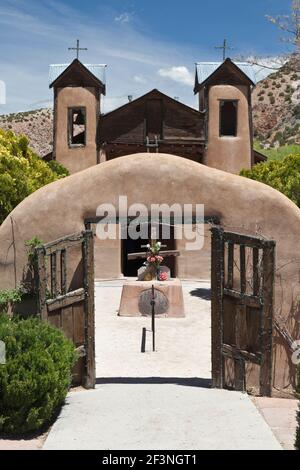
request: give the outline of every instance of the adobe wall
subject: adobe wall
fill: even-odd
[[[227,229],[243,232],[247,234],[259,234],[268,239],[275,239],[276,245],[275,314],[281,316],[292,337],[297,340],[300,336],[299,320],[300,276],[300,211],[297,206],[279,192],[261,183],[202,165],[179,157],[162,154],[138,154],[106,162],[43,187],[27,198],[13,211],[0,227],[0,289],[14,287],[14,263],[16,263],[17,280],[21,281],[26,259],[25,242],[37,234],[45,243],[84,229],[84,220],[89,217],[95,217],[98,204],[109,202],[118,206],[118,195],[128,195],[128,205],[138,202],[143,203],[150,208],[151,203],[171,205],[175,202],[190,204],[201,203],[205,205],[205,214],[219,216],[222,225]],[[280,390],[287,389],[295,384],[295,367],[291,364],[291,352],[281,338],[274,334],[274,387]],[[15,238],[13,243],[11,216],[13,221]]]
[[[249,117],[248,90],[247,86],[216,85],[209,88],[209,104],[208,127],[208,145],[204,161],[205,165],[233,173],[238,174],[243,168],[250,169],[252,158],[250,126]],[[236,137],[224,136],[220,137],[220,100],[227,100],[225,99],[238,100],[238,125]]]
[[[108,239],[106,240],[101,240],[96,236],[95,235],[94,242],[94,262],[95,270],[94,274],[96,279],[111,279],[118,278],[122,277],[121,254],[121,241],[118,236],[115,240]],[[96,235],[96,234],[97,230],[96,225],[92,224],[91,228]],[[116,225],[116,231],[118,234],[118,225]]]
[[[55,120],[56,125],[54,131],[54,153],[56,160],[67,168],[71,174],[81,171],[98,163],[97,147],[96,141],[98,118],[100,113],[100,101],[99,92],[94,88],[89,87],[85,88],[79,87],[66,87],[62,88],[56,88],[55,93],[54,110],[56,119]],[[86,146],[69,147],[68,130],[68,109],[74,107],[86,107]]]
[[[187,238],[186,237],[176,240],[176,248],[180,251],[180,255],[177,259],[177,274],[179,278],[185,279],[189,279],[210,280],[211,268],[211,241],[210,224],[204,224],[203,231],[203,246],[200,250],[190,251],[186,249]]]

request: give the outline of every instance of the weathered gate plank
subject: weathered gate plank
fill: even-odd
[[[38,247],[36,250],[37,265],[36,266],[37,271],[36,276],[36,281],[38,301],[38,310],[41,314],[41,318],[43,321],[47,321],[47,315],[48,317],[47,310],[46,302],[47,284],[47,276],[46,267],[45,252],[44,247]]]
[[[57,252],[56,251],[52,253],[51,253],[50,257],[51,269],[51,293],[53,298],[57,296]]]
[[[93,237],[93,231],[85,231],[84,237],[83,248],[84,274],[84,286],[86,295],[84,304],[85,306],[85,314],[86,322],[85,329],[86,351],[86,371],[84,381],[86,388],[93,388],[95,384],[95,329],[94,306],[94,260]]]
[[[227,281],[226,286],[228,289],[232,289],[233,287],[233,278],[234,258],[234,245],[232,242],[228,242],[228,262],[227,267],[228,271],[227,276]]]
[[[61,309],[80,301],[84,300],[85,296],[85,292],[84,288],[80,288],[61,296],[58,296],[54,299],[47,300],[46,303],[49,311],[57,310],[57,309],[61,308]]]
[[[273,332],[273,314],[274,292],[275,255],[275,241],[274,244],[265,247],[263,254],[263,311],[261,327],[261,338],[262,361],[260,375],[260,394],[266,396],[270,396],[272,389],[272,354]]]
[[[211,336],[212,334],[212,386],[216,388],[223,388],[223,371],[224,367],[222,351],[223,335],[223,293],[222,293],[224,278],[224,250],[223,231],[217,228],[212,228],[212,246],[211,269],[211,282],[212,296],[211,301],[212,323]]]
[[[253,294],[254,296],[258,296],[259,295],[260,285],[259,266],[258,267],[259,259],[259,249],[255,247],[254,249],[253,247],[253,261],[252,259],[253,265]]]
[[[61,278],[61,294],[63,295],[67,293],[67,270],[66,249],[62,249],[60,253],[60,258]]]

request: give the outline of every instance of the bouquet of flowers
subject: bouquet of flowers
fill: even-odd
[[[159,278],[160,266],[162,262],[165,259],[159,254],[160,252],[161,246],[161,242],[154,242],[152,243],[147,245],[148,254],[146,264],[150,269],[156,273],[156,276],[158,280]]]

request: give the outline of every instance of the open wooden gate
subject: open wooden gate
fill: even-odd
[[[95,349],[94,300],[94,262],[93,233],[89,229],[43,245],[37,248],[37,259],[36,274],[38,298],[38,307],[42,320],[46,321],[61,329],[69,339],[73,341],[79,353],[80,357],[73,371],[73,383],[82,385],[86,388],[95,388]]]
[[[272,386],[272,341],[273,319],[273,300],[275,257],[275,242],[254,237],[224,231],[221,227],[212,227],[212,301],[211,305],[212,319],[212,383],[214,388],[223,388],[228,387],[242,391],[250,390],[263,396],[271,396]]]

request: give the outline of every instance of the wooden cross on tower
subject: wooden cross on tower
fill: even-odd
[[[76,50],[76,56],[78,60],[79,58],[79,51],[86,51],[89,49],[85,48],[81,48],[80,45],[79,39],[77,39],[77,43],[76,47],[69,47],[68,50]]]

